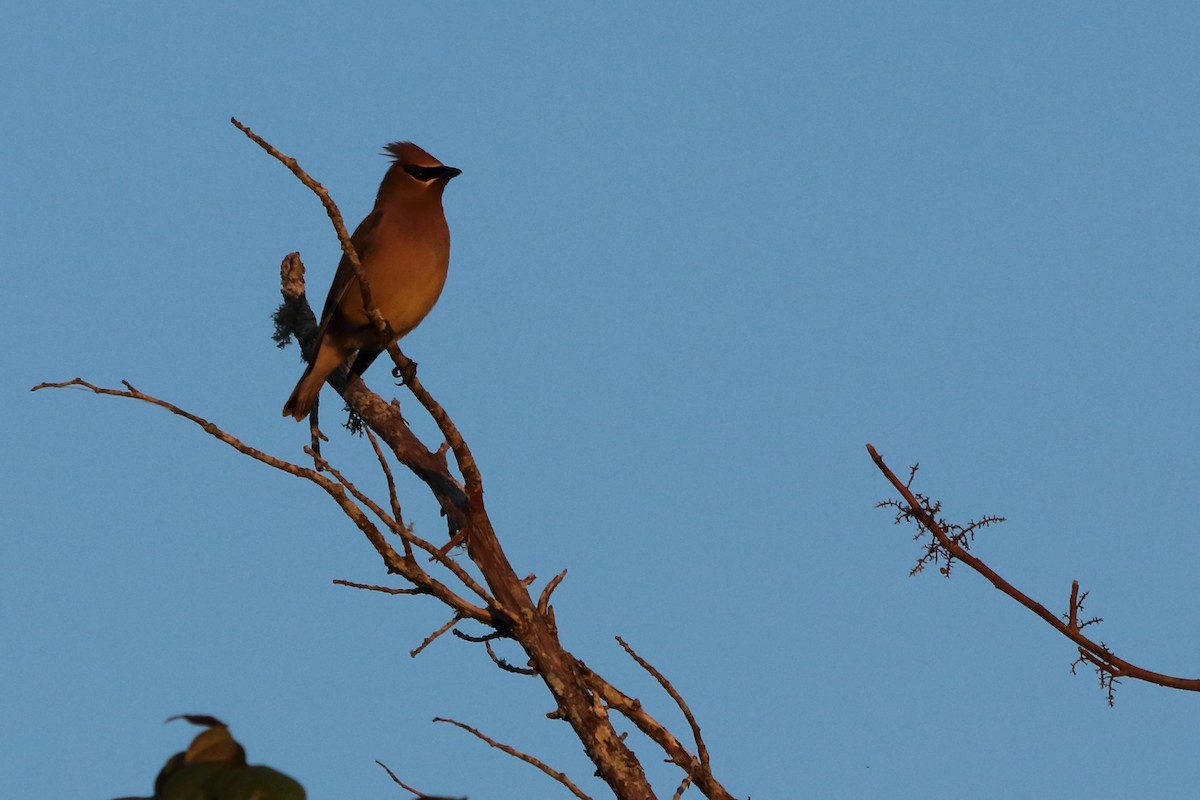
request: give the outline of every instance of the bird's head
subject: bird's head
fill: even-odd
[[[393,158],[394,164],[388,175],[399,172],[415,184],[430,188],[435,188],[440,192],[449,180],[460,174],[461,170],[444,164],[424,150],[411,142],[400,141],[385,145],[385,153]]]

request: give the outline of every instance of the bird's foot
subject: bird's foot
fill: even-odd
[[[404,386],[410,383],[416,377],[417,363],[411,359],[406,359],[406,363],[402,366],[395,366],[392,370],[392,377],[399,380],[398,386]]]

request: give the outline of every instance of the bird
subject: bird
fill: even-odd
[[[463,171],[444,164],[414,143],[400,140],[383,148],[393,160],[382,181],[372,210],[350,236],[370,290],[371,302],[390,326],[394,339],[383,337],[364,309],[359,280],[348,257],[343,254],[325,302],[311,359],[285,405],[281,414],[299,421],[308,416],[326,380],[339,366],[350,361],[350,381],[362,374],[385,348],[415,329],[437,303],[447,278],[451,240],[441,201],[446,185]]]

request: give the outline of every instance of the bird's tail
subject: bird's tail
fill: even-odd
[[[282,415],[292,417],[298,421],[303,420],[310,412],[325,381],[325,376],[314,376],[311,365],[306,370],[297,384],[283,408]]]

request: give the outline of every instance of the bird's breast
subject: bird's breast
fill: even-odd
[[[440,296],[447,277],[449,258],[449,237],[444,218],[422,225],[397,225],[391,230],[382,231],[363,266],[370,283],[372,299],[399,338],[416,327],[435,305]]]

